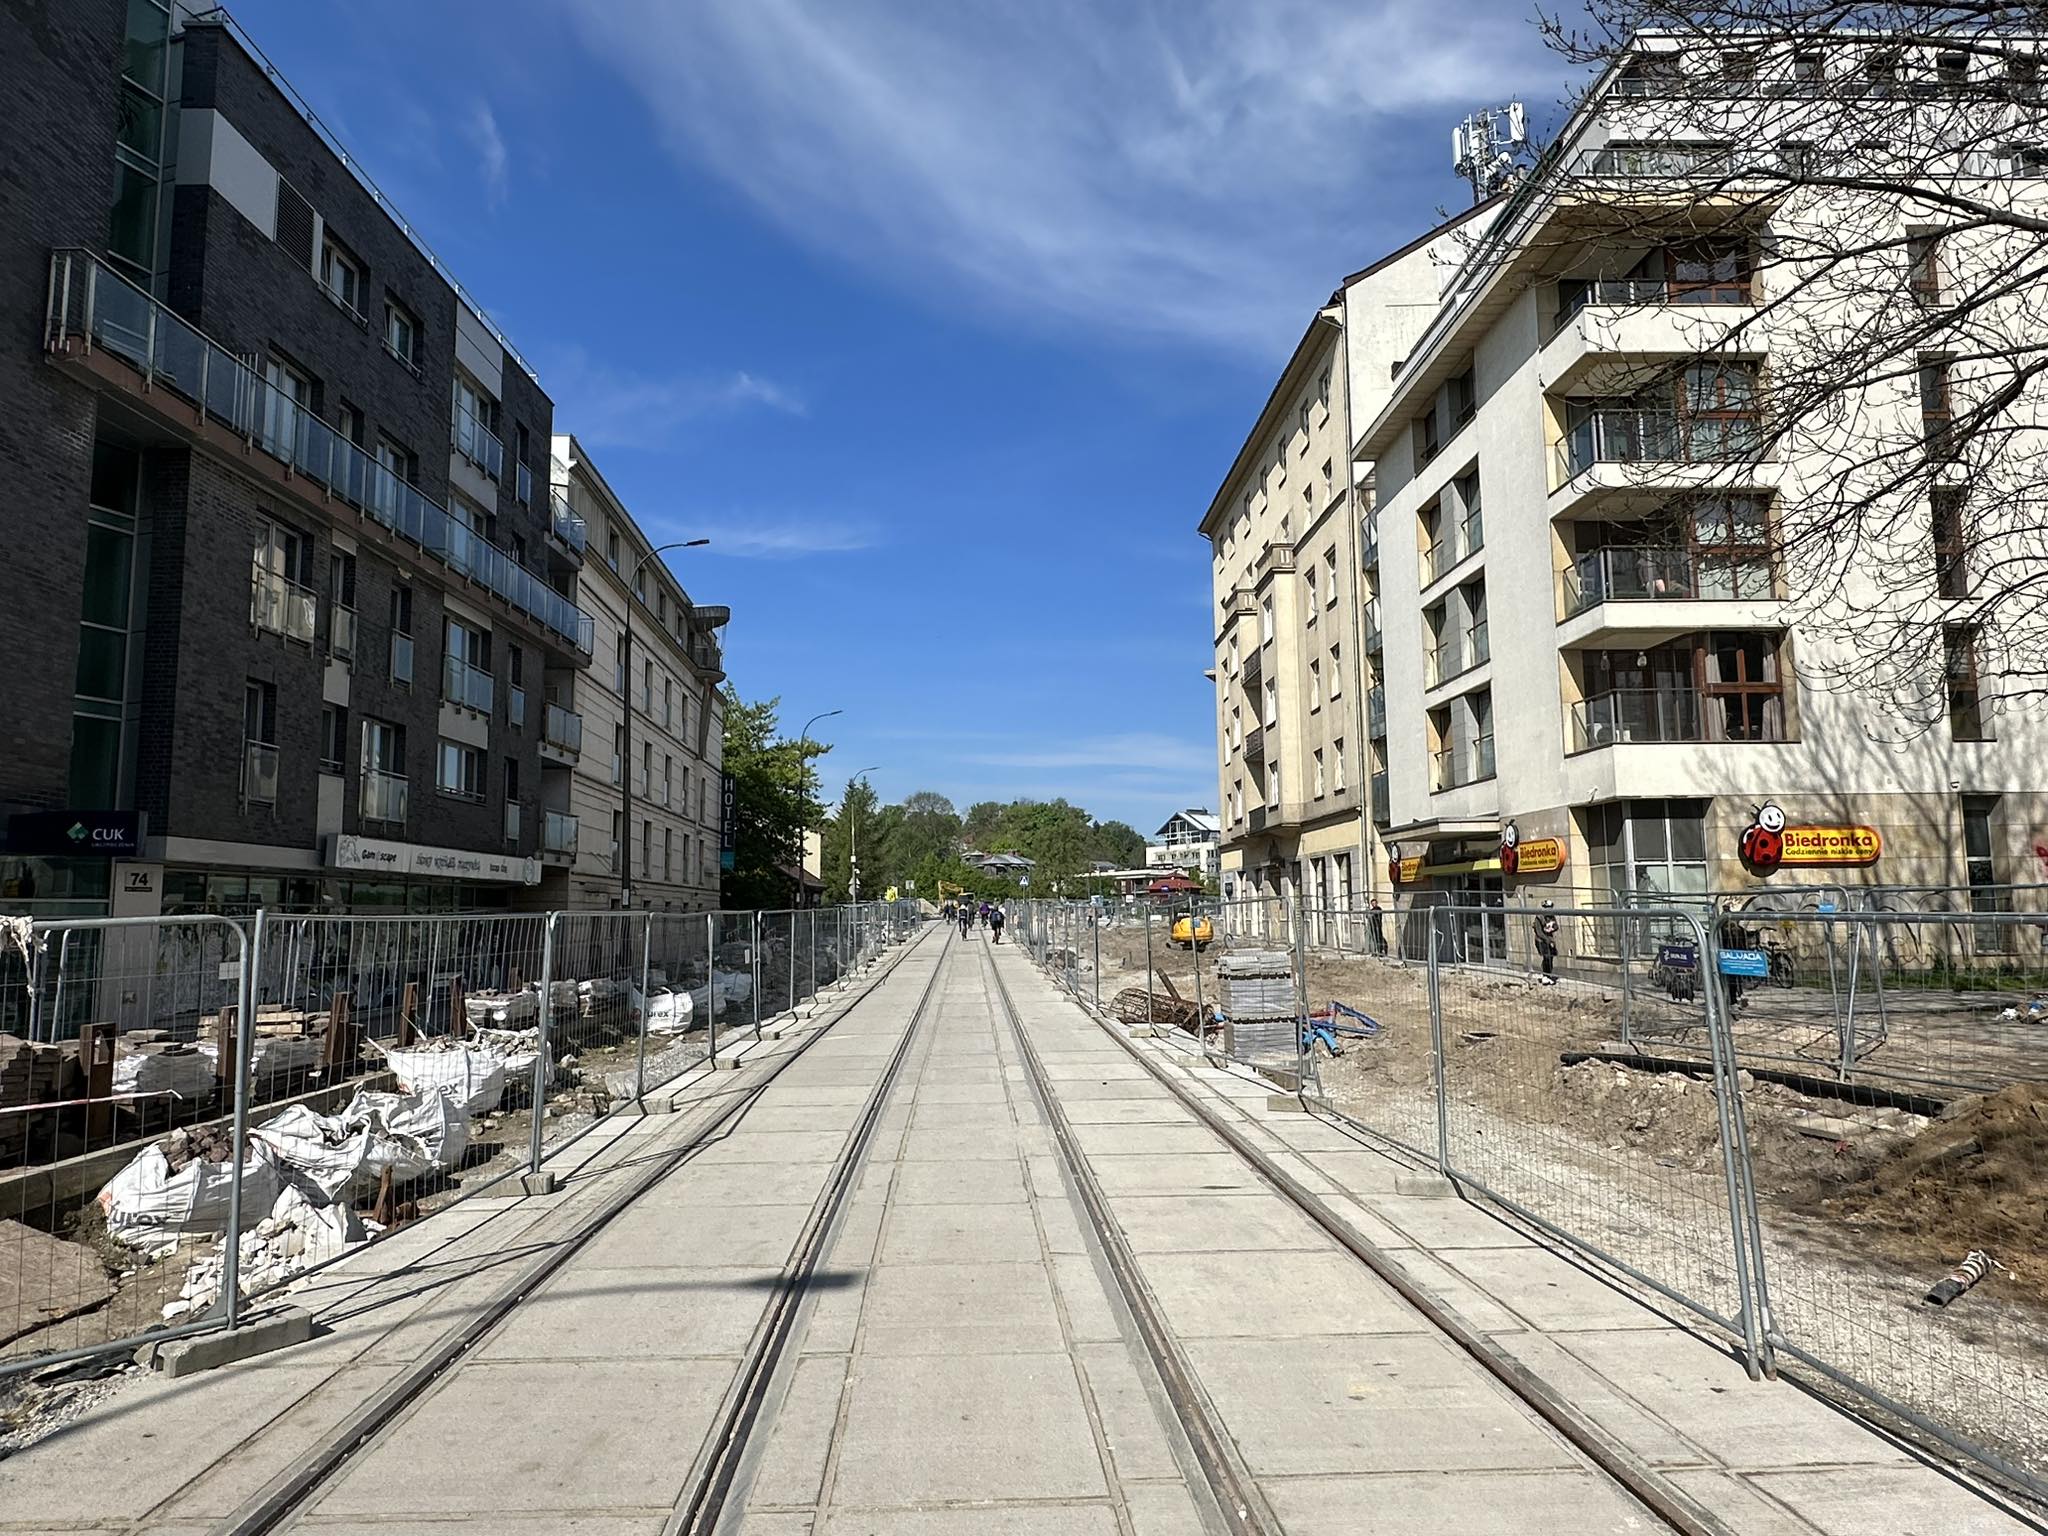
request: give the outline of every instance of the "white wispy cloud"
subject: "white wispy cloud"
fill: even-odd
[[[808,520],[768,521],[750,520],[744,523],[694,525],[696,533],[711,540],[708,553],[751,558],[796,558],[813,555],[857,551],[874,547],[881,541],[874,527],[855,521],[822,518]]]
[[[559,429],[571,431],[593,447],[659,448],[671,444],[680,428],[741,411],[757,409],[795,417],[807,415],[808,405],[795,391],[745,369],[726,373],[686,371],[662,376],[643,375],[598,361],[580,349],[572,349],[551,363],[546,374]]]
[[[951,300],[1271,351],[1341,274],[1417,232],[1381,222],[1386,187],[1427,174],[1457,203],[1447,164],[1415,165],[1416,133],[1445,161],[1451,122],[1498,97],[1550,93],[1559,74],[1536,40],[1525,5],[1489,0],[1457,9],[1411,0],[1033,0],[960,0],[912,7],[886,0],[572,0],[582,35],[641,95],[674,153],[721,176],[792,234]]]
[[[461,125],[462,133],[478,156],[478,165],[490,205],[495,208],[505,199],[509,183],[509,152],[497,121],[489,103],[479,98]]]

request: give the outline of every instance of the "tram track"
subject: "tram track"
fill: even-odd
[[[1163,1067],[1085,1005],[1084,1012],[1185,1109],[1270,1187],[1544,1422],[1660,1527],[1685,1536],[1731,1536],[1731,1527],[1662,1474],[1634,1455],[1535,1373],[1414,1281],[1401,1267]],[[1035,1093],[1046,1112],[1053,1137],[1141,1335],[1230,1529],[1245,1536],[1275,1536],[1281,1530],[1240,1458],[1230,1435],[1166,1324],[1065,1115],[993,955],[983,956]]]
[[[285,1528],[438,1382],[490,1337],[613,1221],[676,1172],[712,1140],[735,1130],[781,1075],[857,1010],[881,993],[900,965],[927,948],[922,938],[911,940],[836,1018],[775,1057],[765,1075],[679,1145],[658,1157],[483,1303],[475,1314],[365,1402],[294,1464],[257,1491],[214,1529],[214,1536],[259,1536]],[[935,996],[953,941],[942,929],[937,960],[873,1091],[868,1096],[772,1288],[764,1312],[663,1531],[681,1536],[715,1529],[737,1467],[805,1295],[861,1168],[879,1116]]]

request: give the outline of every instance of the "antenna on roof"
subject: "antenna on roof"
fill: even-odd
[[[1525,105],[1513,101],[1501,107],[1484,109],[1469,116],[1453,130],[1454,171],[1473,186],[1475,205],[1517,181],[1523,169],[1523,154],[1528,147]]]

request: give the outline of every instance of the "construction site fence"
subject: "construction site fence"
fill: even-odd
[[[290,913],[0,921],[0,1379],[240,1321],[249,1298],[285,1284],[392,1228],[510,1177],[540,1173],[545,1158],[611,1115],[785,1019],[919,931],[915,904],[878,902],[780,911],[618,911],[409,916]]]
[[[1018,937],[1057,983],[1109,1020],[1150,1028],[1190,1051],[1252,1067],[1403,1156],[1729,1334],[1754,1378],[1790,1371],[1936,1440],[2035,1497],[2048,1497],[2048,1446],[2039,1439],[2039,1405],[2048,1401],[2048,1242],[2038,1228],[2040,1153],[2048,1138],[2048,988],[2039,915],[1972,908],[1607,906],[1429,903],[1417,916],[1268,900],[1026,904],[1013,915]],[[1234,958],[1252,954],[1257,976],[1294,975],[1294,1015],[1277,1035],[1266,1010],[1248,1027],[1229,1013]],[[1944,1306],[1927,1298],[1954,1270],[1966,1293]]]

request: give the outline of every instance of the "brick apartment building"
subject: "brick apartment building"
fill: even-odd
[[[553,405],[516,353],[358,175],[226,19],[148,0],[8,0],[0,15],[14,149],[0,187],[0,486],[9,555],[0,630],[9,658],[0,789],[0,889],[9,910],[44,914],[247,909],[266,904],[430,911],[530,903],[543,872],[541,745],[544,693],[590,663],[591,623],[574,601],[582,550],[560,528],[547,488]]]

